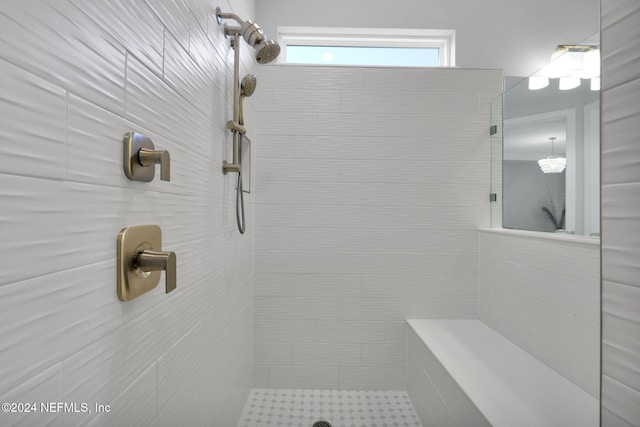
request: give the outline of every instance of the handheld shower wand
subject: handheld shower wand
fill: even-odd
[[[240,87],[240,92],[239,115],[239,124],[244,126],[244,113],[243,109],[244,103],[244,99],[251,96],[254,92],[256,88],[257,84],[257,80],[256,76],[252,74],[248,74],[242,79]]]
[[[267,64],[276,59],[280,52],[280,46],[272,40],[267,40],[263,30],[255,23],[249,20],[245,21],[233,13],[224,13],[217,6],[216,15],[219,25],[225,19],[231,19],[237,22],[240,26],[229,26],[224,23],[224,33],[228,37],[232,36],[231,46],[234,50],[234,97],[233,120],[227,121],[227,127],[233,134],[233,164],[223,160],[223,173],[234,172],[238,173],[238,178],[236,202],[236,216],[239,232],[244,235],[245,229],[245,220],[242,181],[242,172],[241,145],[242,137],[245,133],[243,108],[244,98],[251,96],[255,91],[257,80],[255,76],[251,74],[244,77],[241,84],[239,80],[240,42],[241,35],[245,42],[256,50],[255,58],[258,64]]]

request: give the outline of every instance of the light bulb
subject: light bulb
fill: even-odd
[[[560,77],[559,82],[559,89],[562,90],[570,90],[579,87],[581,83],[581,79],[578,77]]]
[[[549,78],[547,77],[535,76],[531,76],[529,77],[528,86],[529,90],[538,90],[547,87],[549,84]]]

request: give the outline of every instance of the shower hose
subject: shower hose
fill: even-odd
[[[239,233],[244,234],[245,232],[245,214],[243,193],[242,182],[242,173],[238,171],[237,189],[236,198],[236,217]]]

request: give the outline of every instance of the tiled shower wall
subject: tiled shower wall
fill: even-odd
[[[640,3],[633,0],[602,0],[602,195],[602,307],[603,327],[602,350],[602,423],[603,427],[622,426],[640,426],[640,239],[640,143]]]
[[[255,93],[259,132],[254,142],[256,215],[255,385],[261,387],[406,390],[407,339],[405,317],[475,318],[477,314],[478,228],[489,226],[489,101],[501,92],[501,72],[491,70],[275,66],[258,69],[260,90]]]
[[[544,233],[510,230],[482,230],[479,235],[479,319],[581,388],[595,397],[599,397],[600,345],[600,295],[599,240],[595,238],[551,235]]]
[[[234,180],[221,174],[221,162],[230,152],[230,138],[224,126],[231,112],[232,54],[213,13],[213,3],[202,0],[162,0],[103,1],[80,0],[33,1],[3,0],[0,6],[0,296],[0,402],[55,402],[112,405],[110,414],[84,413],[19,414],[0,413],[0,426],[78,425],[233,426],[241,410],[252,378],[253,227],[241,238],[235,229]],[[177,252],[178,289],[166,296],[163,284],[133,301],[121,302],[116,297],[116,237],[123,226],[158,223],[163,229],[163,248]],[[171,154],[171,181],[145,183],[129,181],[122,172],[122,137],[131,129],[143,133]],[[254,3],[247,0],[219,1],[221,8],[250,16]],[[251,69],[254,65],[246,49],[243,62]],[[253,201],[248,197],[249,222],[253,222]]]

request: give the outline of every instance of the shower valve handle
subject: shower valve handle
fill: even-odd
[[[154,150],[145,148],[141,148],[138,153],[138,160],[141,165],[146,167],[155,165],[159,163],[161,168],[161,180],[170,181],[170,156],[168,151],[164,150]]]
[[[166,289],[166,294],[176,289],[176,256],[174,252],[166,252],[147,249],[138,254],[134,264],[146,273],[153,271],[165,271]]]
[[[170,156],[168,151],[164,150],[157,150],[150,138],[136,132],[128,132],[123,139],[124,169],[125,174],[129,179],[134,181],[149,182],[153,180],[155,175],[155,164],[160,164],[161,168],[161,180],[170,181]]]

